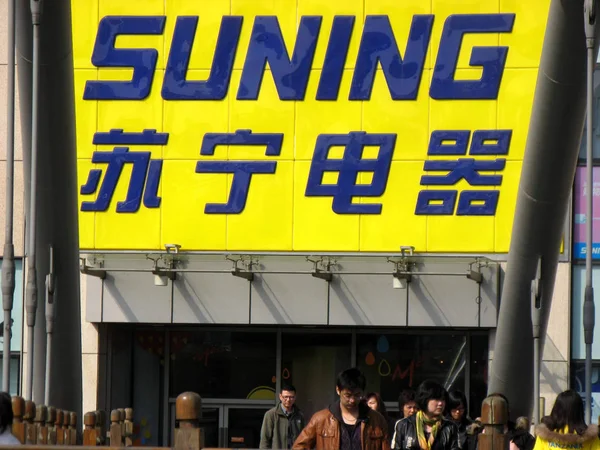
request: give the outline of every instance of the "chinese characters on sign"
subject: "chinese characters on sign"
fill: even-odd
[[[471,187],[486,186],[497,187],[502,184],[502,175],[485,175],[479,172],[500,172],[505,168],[506,158],[478,161],[473,158],[459,158],[455,160],[432,160],[424,162],[424,170],[431,172],[449,172],[445,175],[424,175],[421,179],[421,185],[432,186],[454,186],[462,179],[466,180]],[[463,190],[460,194],[456,215],[495,215],[499,198],[499,190]],[[508,155],[512,130],[479,130],[474,132],[469,151],[469,156],[496,155]],[[428,155],[435,156],[466,156],[470,135],[470,131],[433,131],[429,146]],[[432,215],[450,215],[454,213],[458,194],[458,190],[424,190],[419,193],[415,214]]]
[[[425,160],[423,170],[429,174],[421,176],[421,185],[436,188],[420,190],[415,209],[415,215],[454,215],[471,216],[494,215],[499,201],[499,191],[488,189],[501,186],[506,158],[479,160],[471,157],[508,155],[512,130],[477,130],[473,132],[461,131],[433,131],[427,155],[452,159]],[[358,197],[380,197],[385,193],[396,142],[396,134],[380,134],[361,132],[351,132],[347,134],[323,134],[318,136],[313,155],[305,193],[305,197],[332,197],[332,212],[339,214],[381,214],[383,204],[363,204],[353,202]],[[138,211],[142,203],[147,208],[158,208],[162,199],[157,195],[163,164],[163,160],[152,160],[150,151],[132,151],[125,145],[167,145],[169,133],[157,133],[155,129],[136,133],[115,129],[105,133],[95,133],[93,144],[116,145],[112,151],[95,151],[92,158],[93,163],[107,165],[102,180],[102,169],[91,169],[86,182],[81,188],[81,195],[97,194],[96,201],[82,201],[81,211],[107,211],[125,165],[130,163],[132,167],[126,198],[116,204],[117,213],[130,213]],[[222,204],[207,203],[204,208],[205,214],[241,214],[245,208],[253,175],[276,174],[277,161],[202,160],[197,162],[195,172],[199,174],[232,174],[233,178],[227,203]],[[221,145],[265,147],[264,155],[268,157],[280,156],[284,135],[280,133],[253,133],[249,130],[238,130],[234,133],[205,133],[199,155],[214,156],[216,147]],[[342,158],[333,158],[329,155],[331,147],[344,147]],[[377,155],[372,158],[364,157],[365,147],[376,147]],[[474,189],[458,191],[455,186],[463,179]],[[337,182],[326,184],[324,179],[326,173],[337,174]],[[360,183],[360,173],[371,174],[370,183]],[[468,153],[471,158],[461,158]]]

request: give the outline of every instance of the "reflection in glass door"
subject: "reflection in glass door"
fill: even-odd
[[[227,441],[223,447],[230,448],[250,448],[255,449],[259,448],[260,442],[260,433],[264,415],[269,408],[265,406],[248,406],[237,405],[233,406],[225,406],[224,416],[225,420],[224,426],[226,431]]]
[[[206,408],[202,408],[202,416],[200,420],[200,427],[203,432],[204,447],[223,447],[223,441],[224,430],[222,425],[224,421],[223,416],[223,406],[214,406],[212,405]]]

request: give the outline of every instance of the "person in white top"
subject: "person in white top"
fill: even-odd
[[[21,444],[17,438],[11,433],[13,421],[12,401],[10,395],[5,392],[0,392],[0,446],[20,446]]]

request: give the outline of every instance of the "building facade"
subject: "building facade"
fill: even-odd
[[[213,1],[209,8],[183,1],[121,2],[106,0],[73,0],[72,7],[81,272],[83,411],[134,406],[137,444],[169,444],[176,396],[187,389],[202,394],[206,445],[258,447],[260,424],[283,382],[295,384],[299,405],[309,415],[335,400],[334,379],[339,370],[356,365],[366,372],[369,391],[379,392],[394,416],[400,391],[430,378],[466,393],[474,418],[487,391],[487,374],[493,361],[495,328],[545,24],[549,2],[477,1],[416,1],[400,6],[384,0],[349,2],[334,6],[311,0],[251,1]],[[577,363],[571,359],[571,301],[578,266],[571,267],[571,220],[565,220],[565,235],[543,355],[541,394],[548,410],[556,394],[570,386]],[[23,257],[23,222],[14,228],[19,256]],[[22,171],[17,162],[17,192],[22,194]],[[25,332],[19,366],[25,374]],[[23,206],[17,197],[15,217],[23,217]],[[479,45],[494,47],[483,58]],[[0,52],[6,68],[6,48]]]
[[[573,192],[573,204],[572,225],[573,229],[572,272],[572,308],[571,373],[571,386],[580,392],[585,392],[585,347],[582,316],[586,274],[585,260],[586,256],[585,230],[586,224],[586,197],[588,193],[586,175],[586,143],[584,137],[581,147]],[[598,247],[600,240],[600,232],[597,228],[597,219],[600,206],[598,200],[600,196],[600,172],[597,167],[600,150],[600,143],[598,132],[597,120],[594,121],[593,132],[594,181],[592,190],[594,210],[593,215],[593,229],[592,280],[594,287],[597,286],[600,274]],[[592,347],[592,417],[600,416],[600,405],[598,396],[600,392],[599,371],[600,353],[596,338]],[[594,90],[595,101],[593,106],[595,118],[599,117],[599,102],[600,94],[598,78],[600,71],[597,66],[595,73]]]

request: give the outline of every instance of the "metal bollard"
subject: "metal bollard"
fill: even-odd
[[[26,444],[36,445],[37,438],[36,428],[34,424],[34,421],[36,413],[36,404],[32,401],[25,401],[25,414],[23,415],[23,419],[25,423],[25,440]]]
[[[13,396],[12,401],[13,417],[14,415],[12,430],[13,435],[23,444],[25,444],[25,425],[23,421],[23,417],[25,409],[25,402],[23,398],[18,396]]]
[[[120,411],[116,409],[111,411],[110,418],[111,423],[110,426],[110,447],[123,447],[122,438],[122,432],[121,434],[122,428],[120,422]]]
[[[508,406],[506,402],[503,398],[495,396],[490,396],[483,400],[481,419],[484,428],[483,432],[478,435],[478,450],[507,450],[509,446],[508,436],[504,433],[506,424],[508,423]]]
[[[51,406],[47,408],[46,424],[48,428],[48,442],[47,440],[48,445],[56,445],[56,408]]]
[[[64,413],[62,410],[58,409],[56,412],[55,428],[56,438],[56,445],[64,445],[63,417]]]
[[[68,441],[69,445],[76,446],[78,442],[77,423],[77,414],[74,412],[70,412],[69,417],[69,423],[68,434],[69,438]]]
[[[96,416],[96,412],[87,412],[84,416],[83,446],[97,446]]]
[[[179,395],[176,400],[176,429],[174,430],[175,442],[175,450],[200,450],[203,446],[203,440],[202,431],[199,426],[199,420],[201,417],[201,409],[202,403],[200,395],[192,392],[186,392]]]
[[[35,424],[37,444],[40,445],[48,445],[48,426],[46,425],[47,413],[47,407],[44,405],[38,405],[36,408],[36,412],[34,422]]]
[[[124,439],[124,443],[125,447],[133,447],[133,408],[126,408],[125,410],[124,431],[123,435]]]

